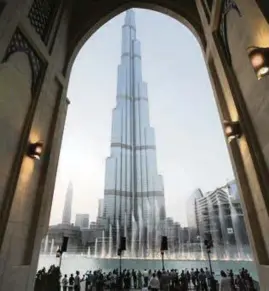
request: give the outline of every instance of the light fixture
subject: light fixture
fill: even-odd
[[[248,48],[248,55],[252,66],[255,72],[258,79],[259,80],[265,76],[269,74],[269,47],[252,47]]]
[[[43,143],[41,142],[34,142],[36,143],[32,143],[29,145],[28,152],[28,156],[34,159],[39,160],[40,160],[40,158],[42,153],[43,147]]]
[[[226,119],[223,123],[224,127],[224,131],[227,138],[229,142],[234,139],[236,138],[240,138],[242,134],[241,126],[240,125],[239,121],[226,121]]]

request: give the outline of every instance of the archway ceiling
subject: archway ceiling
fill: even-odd
[[[79,44],[81,42],[81,47],[87,39],[100,27],[109,20],[125,10],[132,7],[149,9],[165,13],[166,14],[177,19],[188,27],[196,36],[203,47],[205,43],[204,35],[200,18],[196,6],[195,0],[142,0],[138,1],[122,0],[71,0],[71,19],[70,23],[68,41],[69,57]]]

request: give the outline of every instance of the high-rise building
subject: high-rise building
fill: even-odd
[[[113,111],[112,120],[111,148],[110,157],[107,158],[106,163],[104,201],[104,216],[110,225],[117,225],[121,234],[127,236],[127,242],[131,240],[131,236],[135,228],[140,240],[146,241],[146,237],[144,238],[145,229],[154,228],[159,221],[165,219],[165,204],[163,183],[162,176],[158,175],[157,167],[155,137],[154,128],[150,127],[149,114],[149,104],[147,90],[147,85],[142,78],[141,53],[140,43],[136,36],[135,14],[133,10],[128,10],[126,14],[124,24],[122,27],[122,41],[121,62],[118,68],[117,99],[116,107]],[[146,243],[147,247],[151,243]]]
[[[81,229],[88,229],[89,227],[89,214],[76,214],[75,219],[75,226],[81,227],[79,228]]]
[[[98,212],[97,216],[99,217],[103,217],[104,211],[104,199],[98,199]]]
[[[73,186],[71,182],[69,182],[69,183],[66,194],[65,201],[62,218],[62,224],[71,224],[72,207],[73,193]]]
[[[196,190],[188,202],[193,201],[192,204],[193,210],[188,209],[188,216],[189,229],[197,229],[198,236],[202,242],[206,239],[212,238],[214,242],[214,251],[218,257],[225,257],[228,255],[235,256],[239,255],[241,258],[246,252],[250,253],[249,248],[249,244],[246,231],[241,204],[240,203],[236,184],[233,180],[226,185],[213,191],[204,194],[200,191],[200,195],[193,195],[198,192]],[[187,207],[192,207],[189,203]],[[231,184],[233,188],[231,193]]]
[[[198,222],[197,219],[197,206],[196,208],[197,199],[202,198],[203,196],[201,189],[196,189],[190,196],[187,201],[187,205],[186,209],[187,215],[188,228],[189,232],[189,242],[195,242],[199,236]]]
[[[231,199],[238,200],[240,201],[240,198],[238,188],[235,180],[233,180],[229,182],[228,181],[227,185],[229,193],[229,195],[233,198]]]

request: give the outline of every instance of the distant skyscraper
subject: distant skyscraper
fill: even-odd
[[[75,226],[81,227],[79,228],[81,229],[88,229],[89,227],[89,214],[76,214],[75,219]]]
[[[103,217],[104,211],[104,199],[98,199],[98,212],[97,216],[99,217]]]
[[[203,193],[202,193],[201,189],[196,189],[190,196],[187,201],[187,210],[186,208],[187,213],[187,217],[188,227],[193,228],[198,228],[196,217],[196,213],[195,208],[196,200],[203,197]]]
[[[73,186],[71,182],[69,182],[69,183],[66,194],[64,208],[62,218],[62,224],[71,224],[72,207],[73,193]]]
[[[201,189],[196,189],[190,196],[187,201],[187,205],[186,209],[187,215],[188,228],[189,232],[189,241],[192,242],[196,241],[198,236],[199,236],[198,222],[197,219],[197,206],[196,208],[197,199],[202,198],[203,196]]]
[[[154,129],[150,126],[149,115],[149,103],[147,93],[147,85],[142,79],[141,55],[140,42],[136,37],[135,16],[133,10],[128,10],[125,17],[125,21],[122,30],[122,43],[121,62],[118,68],[117,99],[117,103],[112,116],[111,154],[106,162],[106,166],[104,200],[104,216],[112,225],[119,225],[121,234],[125,234],[131,241],[130,235],[134,236],[133,229],[137,228],[137,235],[140,234],[140,239],[147,240],[141,237],[145,233],[144,228],[149,228],[165,218],[165,204],[163,183],[162,176],[158,175],[157,167],[155,137]]]

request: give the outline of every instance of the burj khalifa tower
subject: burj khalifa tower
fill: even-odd
[[[120,236],[125,236],[127,240],[127,247],[134,256],[144,256],[158,249],[157,242],[162,231],[161,226],[165,218],[165,203],[163,181],[162,176],[158,174],[157,167],[155,136],[154,128],[150,127],[149,112],[149,104],[147,90],[147,85],[142,78],[141,51],[140,42],[136,37],[135,13],[133,9],[126,12],[122,33],[121,61],[118,67],[118,74],[116,106],[113,110],[112,121],[111,152],[106,161],[104,200],[104,217],[108,227],[112,228],[114,245],[118,245]]]

